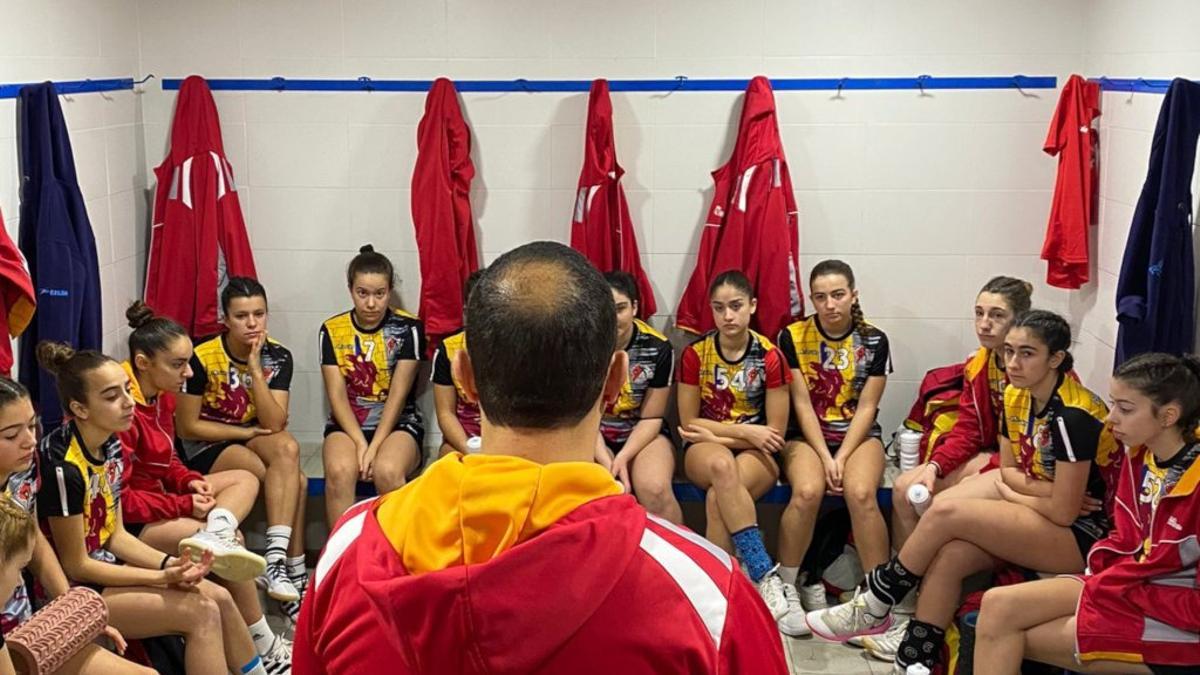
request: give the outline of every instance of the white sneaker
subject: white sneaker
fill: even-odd
[[[266,567],[264,558],[248,550],[233,540],[203,530],[180,541],[178,548],[180,556],[198,562],[206,551],[212,553],[212,572],[223,579],[236,582],[248,581],[263,573]]]
[[[787,605],[787,612],[777,620],[777,626],[782,633],[791,637],[801,637],[811,634],[805,619],[805,611],[795,585],[784,582],[783,587],[783,592]]]
[[[267,593],[272,599],[282,602],[296,602],[300,600],[300,594],[288,577],[285,562],[281,560],[268,564],[266,569]]]
[[[287,675],[291,674],[292,650],[292,642],[277,634],[271,648],[266,655],[262,655],[262,664],[265,671],[270,675]]]
[[[803,607],[807,611],[814,611],[829,608],[825,587],[822,581],[818,583],[799,587],[799,593]]]
[[[774,619],[778,620],[788,612],[788,603],[784,593],[785,584],[777,572],[778,565],[771,569],[756,585],[761,596]]]
[[[881,619],[868,614],[864,591],[854,596],[850,602],[837,605],[826,609],[809,612],[806,616],[807,624],[815,636],[827,641],[841,643],[856,635],[872,635],[882,633],[890,627],[892,620],[890,613]]]
[[[900,644],[904,636],[911,617],[910,615],[896,615],[892,625],[887,631],[881,634],[861,637],[861,645],[870,656],[884,662],[894,662]]]

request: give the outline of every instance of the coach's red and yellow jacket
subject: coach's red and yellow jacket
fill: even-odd
[[[525,674],[530,673],[787,673],[776,625],[747,579],[725,554],[695,534],[648,515],[630,496],[621,496],[610,475],[593,463],[538,464],[512,456],[454,454],[434,463],[424,475],[399,490],[351,508],[334,529],[319,562],[297,625],[293,667],[295,675],[372,672]]]
[[[1200,665],[1200,511],[1200,450],[1193,446],[1177,465],[1166,471],[1155,471],[1149,450],[1142,447],[1131,450],[1121,474],[1113,515],[1115,525],[1108,536],[1093,546],[1088,557],[1088,571],[1077,614],[1077,646],[1081,661],[1107,660],[1164,665]],[[1166,480],[1165,486],[1154,481]]]
[[[129,430],[116,434],[122,445],[125,472],[121,494],[122,517],[125,523],[149,523],[191,516],[193,511],[192,492],[188,485],[191,481],[204,479],[201,474],[186,468],[176,453],[173,418],[175,409],[174,396],[168,392],[161,392],[152,401],[145,398],[130,364],[127,360],[122,365],[130,379],[132,396],[135,402],[134,420]]]

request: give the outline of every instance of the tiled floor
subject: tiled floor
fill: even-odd
[[[785,650],[792,673],[796,675],[823,673],[866,675],[892,675],[892,665],[872,659],[863,651],[849,646],[827,643],[811,637],[801,639],[784,637]]]

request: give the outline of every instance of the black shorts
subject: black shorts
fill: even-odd
[[[397,431],[401,431],[410,435],[416,442],[419,449],[423,449],[424,431],[422,424],[411,422],[403,421],[397,423],[393,429],[393,433]],[[327,437],[333,433],[344,432],[342,428],[335,422],[328,422],[324,429],[323,437]],[[376,429],[361,429],[368,444],[373,440]]]
[[[604,440],[606,445],[614,455],[620,452],[624,447],[627,441],[613,442],[606,438]],[[666,424],[663,424],[659,431],[659,435],[665,437],[670,442],[672,439],[670,432]]]
[[[177,453],[186,467],[203,475],[208,475],[212,473],[213,466],[224,451],[231,446],[239,444],[239,441],[220,441],[211,443],[190,459],[182,452]]]
[[[424,430],[421,424],[408,421],[402,421],[397,423],[392,432],[405,432],[415,440],[417,448],[418,461],[414,468],[406,475],[406,480],[410,480],[416,477],[422,470],[426,461],[426,455],[423,444]],[[325,426],[323,435],[325,438],[334,433],[340,432],[344,433],[343,429],[335,422],[330,422]],[[373,441],[376,429],[361,429],[368,443]]]

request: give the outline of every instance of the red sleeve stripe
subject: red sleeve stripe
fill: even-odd
[[[708,540],[691,531],[652,514],[647,513],[647,517],[653,524],[674,534],[696,545],[705,550],[715,558],[728,571],[732,571],[732,561],[730,555]]]

